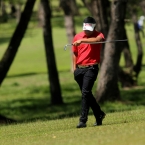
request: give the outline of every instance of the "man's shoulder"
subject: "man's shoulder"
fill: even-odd
[[[97,35],[102,33],[100,32],[96,30],[95,29],[95,34],[97,34]]]
[[[97,36],[101,36],[104,40],[105,39],[104,36],[105,35],[101,32],[95,30],[95,34],[93,35]]]
[[[84,36],[85,35],[83,31],[78,33],[74,36],[77,37]]]

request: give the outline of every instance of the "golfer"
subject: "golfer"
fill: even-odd
[[[73,58],[74,78],[76,82],[77,82],[80,88],[82,96],[81,105],[81,112],[80,116],[79,123],[76,128],[79,128],[86,127],[86,123],[88,119],[89,108],[91,107],[92,110],[96,120],[94,126],[101,125],[102,125],[102,121],[105,116],[105,113],[101,110],[99,105],[94,97],[92,93],[92,88],[97,78],[98,73],[99,69],[98,66],[100,62],[100,52],[102,44],[88,44],[94,42],[99,42],[104,40],[104,35],[101,33],[95,30],[96,24],[96,23],[95,19],[91,17],[88,17],[84,19],[83,24],[83,31],[79,33],[74,36],[72,49],[73,53]]]
[[[142,32],[142,36],[145,37],[144,30],[144,26],[143,28],[145,17],[144,16],[140,16],[140,17],[137,23],[138,25],[138,30]]]

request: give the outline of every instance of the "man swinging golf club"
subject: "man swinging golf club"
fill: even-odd
[[[102,125],[102,120],[104,119],[105,115],[105,114],[101,109],[99,105],[94,97],[92,93],[92,88],[97,78],[99,68],[98,66],[100,62],[100,52],[102,44],[100,43],[96,44],[92,44],[90,43],[96,42],[100,42],[104,40],[105,39],[103,34],[95,30],[96,24],[96,23],[95,19],[91,17],[88,17],[84,19],[83,24],[83,31],[75,35],[72,45],[73,57],[74,78],[78,84],[80,88],[82,96],[81,105],[81,112],[80,116],[79,123],[76,128],[79,128],[86,127],[86,123],[88,119],[89,108],[91,107],[92,110],[96,120],[95,125],[94,123],[95,126]]]

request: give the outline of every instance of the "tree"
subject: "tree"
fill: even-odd
[[[6,7],[5,2],[1,1],[3,2],[0,1],[0,7],[1,11],[0,22],[4,22],[3,23],[7,22],[8,18],[8,15],[6,11]]]
[[[110,2],[107,0],[89,0],[91,1],[86,0],[82,0],[82,1],[87,8],[90,12],[97,22],[96,26],[97,30],[103,32],[103,33],[105,36],[106,38],[107,36],[109,27],[109,23],[108,19],[110,18],[110,12],[108,8],[109,6],[110,8]]]
[[[103,102],[106,100],[114,101],[115,100],[119,100],[120,98],[120,92],[118,86],[118,79],[119,63],[121,52],[123,46],[121,44],[124,42],[117,42],[115,43],[107,43],[105,46],[104,53],[104,57],[100,70],[100,74],[97,91],[96,97],[97,101],[99,101]],[[110,27],[108,35],[107,40],[123,39],[123,36],[122,31],[124,31],[124,21],[126,9],[127,0],[114,0],[112,1],[111,12],[112,12],[111,14],[112,18]]]
[[[137,55],[137,59],[135,65],[134,65],[132,60],[131,55],[128,49],[124,49],[125,58],[126,62],[126,67],[130,68],[129,69],[128,77],[127,78],[131,76],[132,78],[133,79],[129,79],[130,81],[130,86],[137,85],[137,81],[139,73],[140,73],[142,64],[143,52],[141,40],[139,33],[140,30],[139,29],[138,24],[137,11],[140,10],[139,4],[143,4],[141,5],[140,5],[143,11],[144,11],[144,1],[140,2],[142,1],[130,0],[128,6],[127,6],[129,18],[130,17],[132,18],[132,22],[134,27],[135,40],[137,45],[137,51],[138,51]],[[128,54],[126,50],[128,50],[129,53]],[[129,85],[129,81],[127,82]],[[126,86],[125,84],[124,86]]]
[[[66,0],[60,0],[60,6],[63,10],[64,14],[64,19],[66,31],[67,36],[68,40],[68,43],[72,43],[73,38],[76,33],[75,31],[74,20],[74,13],[75,13],[72,8],[74,5],[75,1],[73,0],[68,0],[70,1]]]
[[[66,30],[66,34],[68,39],[68,43],[71,44],[73,40],[73,38],[75,35],[76,34],[75,29],[74,15],[77,14],[78,14],[77,6],[76,5],[76,1],[74,0],[60,0],[60,6],[63,10],[64,14],[64,22]],[[72,58],[71,60],[71,71],[73,71],[73,67]],[[70,48],[70,56],[72,57],[72,51]]]
[[[137,12],[138,10],[140,14],[141,12],[139,6],[139,2],[141,5],[143,12],[144,10],[144,2],[140,3],[140,2],[141,1],[131,0],[130,0],[128,5],[127,6],[127,10],[128,8],[127,14],[129,18],[132,18],[132,22],[134,26],[135,38],[135,39],[137,46],[137,51],[138,51],[136,64],[134,66],[132,58],[128,41],[124,43],[123,42],[124,46],[123,50],[125,61],[125,69],[127,70],[123,71],[120,67],[119,75],[119,79],[122,85],[122,87],[131,87],[137,85],[137,82],[138,76],[141,70],[142,60],[143,55],[143,51],[140,37],[139,32],[138,24],[137,21],[138,21],[137,16]],[[127,36],[126,32],[122,32],[126,36],[123,38],[127,38]]]
[[[0,84],[1,86],[2,82],[4,79],[14,59],[21,42],[22,39],[24,35],[27,28],[28,24],[29,21],[32,13],[33,7],[35,3],[36,0],[27,0],[24,10],[21,16],[20,20],[12,37],[8,47],[2,58],[0,62]]]
[[[82,1],[96,20],[97,22],[97,30],[102,32],[105,36],[105,38],[106,38],[108,34],[110,21],[111,17],[110,11],[110,2],[107,0],[89,0],[82,0]],[[134,67],[131,53],[129,43],[127,40],[125,43],[124,41],[122,48],[125,60],[125,70],[123,70],[120,66],[118,75],[119,79],[118,79],[121,83],[123,88],[124,87],[130,87],[136,84],[136,80],[134,79],[133,72]],[[101,62],[102,62],[104,55],[104,48],[105,46],[104,43],[101,52]],[[122,38],[127,39],[127,36],[125,28],[122,32],[124,36],[124,37]],[[132,2],[135,3],[137,6],[137,2],[136,1]],[[125,19],[124,20],[125,22]]]
[[[145,15],[145,0],[143,0],[139,3],[144,15]]]
[[[51,103],[54,104],[61,104],[63,103],[62,99],[60,86],[59,81],[58,74],[56,66],[54,51],[53,45],[51,25],[51,12],[49,2],[48,0],[41,0],[41,4],[43,9],[42,21],[43,27],[43,34],[45,47],[46,55],[47,65],[48,73],[50,84],[51,99]]]
[[[99,31],[103,33],[105,37],[106,38],[108,34],[109,27],[110,11],[110,2],[107,0],[89,0],[91,1],[86,0],[82,0],[82,1],[87,8],[90,12],[91,14],[95,19],[97,23],[96,22],[96,27],[97,31]],[[102,62],[104,55],[103,57],[104,53],[104,45],[105,47],[104,43],[103,46],[101,50],[101,62]]]
[[[124,44],[124,48],[123,51],[125,62],[125,66],[126,68],[130,68],[131,73],[133,70],[133,62],[131,53],[129,43],[127,40]],[[124,39],[127,39],[128,38],[126,32],[127,31],[123,32],[125,36],[124,35]]]

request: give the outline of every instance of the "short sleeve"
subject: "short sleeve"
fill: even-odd
[[[98,36],[100,36],[104,41],[105,39],[105,38],[103,34],[101,33],[99,33]]]

